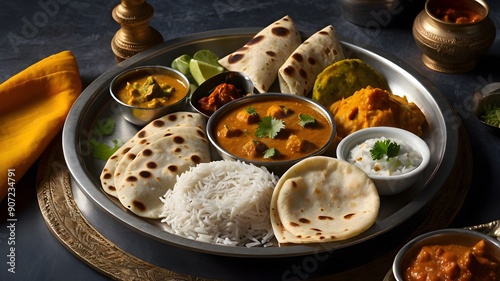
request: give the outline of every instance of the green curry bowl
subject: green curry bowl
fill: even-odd
[[[270,171],[278,175],[282,174],[294,164],[308,157],[318,155],[327,155],[332,153],[332,144],[336,134],[336,125],[332,116],[327,109],[309,98],[289,94],[275,93],[267,93],[246,96],[233,101],[223,106],[213,113],[208,120],[207,127],[207,135],[213,147],[224,160],[237,160],[245,162],[261,167],[265,167]]]
[[[157,65],[158,66],[141,66],[127,70],[117,75],[111,82],[109,88],[110,93],[116,103],[124,118],[131,123],[136,125],[143,126],[160,117],[170,113],[182,110],[185,108],[190,87],[189,80],[180,72],[171,68]]]

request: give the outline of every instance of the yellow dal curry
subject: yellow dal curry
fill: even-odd
[[[156,73],[152,75],[138,75],[131,77],[122,85],[120,87],[116,94],[121,101],[129,105],[144,108],[156,108],[173,104],[184,98],[188,92],[188,87],[180,80],[172,76],[165,74]]]
[[[332,126],[325,117],[308,103],[295,100],[283,99],[265,99],[249,103],[242,104],[227,112],[218,121],[215,127],[215,134],[217,143],[228,152],[241,158],[245,159],[263,161],[280,161],[296,159],[310,155],[323,147],[332,135]],[[284,126],[274,138],[255,136],[261,120],[267,116],[284,121]],[[314,122],[303,126],[299,124],[299,114],[314,118]],[[268,158],[263,155],[268,148],[275,148],[279,153]],[[257,114],[247,114],[250,108]]]

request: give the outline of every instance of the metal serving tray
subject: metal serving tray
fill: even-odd
[[[306,255],[349,247],[381,235],[408,220],[427,205],[434,197],[446,181],[454,166],[459,143],[457,121],[450,104],[434,85],[424,76],[400,59],[383,51],[359,47],[346,41],[342,41],[345,52],[349,57],[357,57],[372,66],[385,76],[393,93],[406,97],[420,107],[426,116],[428,125],[425,129],[424,139],[430,148],[432,158],[422,177],[407,191],[397,195],[381,197],[380,211],[376,223],[365,232],[348,240],[317,244],[298,245],[283,247],[232,247],[199,242],[166,232],[160,221],[141,218],[124,209],[116,199],[110,197],[102,190],[99,177],[105,162],[92,158],[88,143],[88,139],[97,120],[106,117],[110,117],[116,120],[115,134],[102,139],[109,142],[113,139],[128,140],[140,129],[122,118],[113,103],[108,91],[109,84],[116,75],[126,69],[143,65],[170,65],[173,59],[183,54],[191,54],[201,49],[209,49],[221,57],[241,47],[261,29],[254,28],[216,30],[194,34],[170,40],[132,57],[110,69],[99,77],[85,89],[72,108],[67,118],[63,131],[63,153],[72,177],[72,182],[97,206],[114,218],[142,234],[153,239],[189,250],[218,255],[244,257],[278,257]],[[304,38],[313,33],[303,33]]]

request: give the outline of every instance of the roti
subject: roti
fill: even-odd
[[[280,179],[273,193],[271,201],[271,222],[276,238],[280,244],[295,243],[310,243],[327,242],[343,240],[356,236],[365,231],[374,224],[378,215],[380,204],[379,196],[374,183],[364,172],[352,164],[335,158],[323,156],[314,156],[300,162],[291,167]]]
[[[137,144],[159,131],[175,126],[184,125],[194,126],[204,130],[206,126],[204,118],[201,114],[190,112],[176,112],[174,113],[168,114],[149,123],[135,134],[135,135],[121,146],[107,161],[100,176],[101,184],[106,193],[115,197],[117,197],[115,181],[115,174],[117,166],[127,152],[131,150]]]
[[[177,126],[164,129],[157,132],[148,137],[144,138],[137,142],[135,144],[128,152],[127,151],[116,166],[114,174],[114,182],[120,182],[122,179],[128,166],[135,158],[140,151],[153,142],[161,138],[170,136],[170,135],[182,133],[183,134],[190,134],[201,137],[205,138],[206,136],[203,130],[197,126],[185,125],[177,125]]]
[[[345,58],[341,44],[337,37],[335,29],[330,24],[321,30],[315,33],[307,39],[293,52],[279,69],[278,74],[279,83],[281,92],[304,96],[307,96],[313,87],[317,76],[320,73],[328,66],[334,62]]]
[[[160,199],[166,192],[174,186],[177,176],[200,163],[210,161],[209,145],[207,139],[191,134],[177,133],[161,138],[151,143],[141,150],[128,166],[121,180],[116,182],[117,188],[117,196],[122,205],[137,215],[149,218],[159,218],[162,211],[163,204]]]
[[[222,66],[231,71],[237,71],[245,73],[253,83],[256,90],[261,93],[268,92],[270,87],[276,79],[279,67],[284,63],[289,56],[301,43],[301,37],[292,19],[287,15],[280,19],[269,25],[258,33],[249,41],[244,46],[232,53],[227,55],[218,61]]]

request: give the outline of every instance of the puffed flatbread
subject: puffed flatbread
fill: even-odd
[[[175,185],[177,176],[200,163],[210,161],[209,143],[206,139],[192,134],[185,134],[179,133],[158,139],[141,150],[128,166],[121,181],[117,182],[117,196],[122,205],[138,216],[150,218],[159,218],[162,211],[163,204],[160,199],[165,193]]]
[[[101,184],[104,191],[108,194],[116,197],[115,172],[117,166],[125,154],[134,146],[141,141],[157,132],[174,126],[185,125],[195,126],[204,130],[206,126],[204,117],[200,114],[191,112],[176,112],[164,116],[150,122],[140,130],[130,139],[121,146],[107,161],[100,175]]]
[[[281,177],[276,186],[271,199],[271,221],[274,233],[280,244],[295,243],[299,244],[337,241],[353,237],[365,231],[374,224],[378,215],[380,203],[378,194],[374,183],[363,171],[348,162],[325,156],[314,156],[306,159],[294,165]]]
[[[254,88],[261,93],[268,92],[270,87],[276,79],[279,68],[289,56],[301,43],[301,37],[292,19],[287,15],[271,24],[259,32],[241,48],[219,60],[219,63],[228,70],[242,72],[246,74],[254,84]]]
[[[335,29],[330,25],[315,33],[305,40],[287,59],[283,65],[279,69],[278,76],[281,93],[288,93],[303,96],[307,96],[312,89],[317,76],[320,73],[328,66],[334,62],[345,58],[341,44],[337,37]]]

